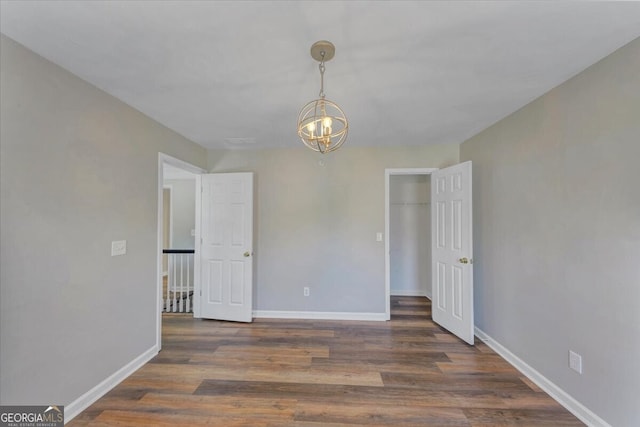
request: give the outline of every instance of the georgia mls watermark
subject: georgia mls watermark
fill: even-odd
[[[22,406],[1,405],[0,408],[0,427],[64,427],[64,406],[60,405]]]

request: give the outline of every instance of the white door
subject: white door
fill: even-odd
[[[212,319],[247,322],[252,322],[253,242],[253,173],[226,173],[224,174],[203,174],[200,178],[202,187],[200,204],[201,208],[200,231],[201,243],[199,249],[199,270],[195,276],[201,288],[195,292],[194,316]]]
[[[433,172],[431,176],[432,232],[432,316],[434,321],[471,345],[474,344],[472,237],[472,166],[470,161]]]

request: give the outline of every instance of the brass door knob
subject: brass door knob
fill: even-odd
[[[251,255],[251,253],[247,251],[247,252],[244,253],[244,257],[250,257]]]
[[[463,264],[468,264],[469,262],[469,260],[465,257],[461,258],[458,261]]]

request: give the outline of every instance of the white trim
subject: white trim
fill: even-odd
[[[391,313],[390,304],[391,291],[390,286],[391,279],[390,268],[390,177],[393,175],[429,175],[433,172],[438,170],[438,168],[387,168],[385,171],[385,290],[386,306],[385,310],[386,320],[390,320]]]
[[[164,190],[169,190],[169,226],[168,224],[169,232],[169,248],[162,248],[167,249],[173,248],[173,185],[168,184],[164,184],[164,175],[163,177],[163,198],[164,196]],[[169,264],[170,260],[168,257],[167,262],[167,271],[163,271],[163,276],[168,277],[169,273]],[[164,217],[162,225],[164,226]],[[164,235],[164,229],[163,232]]]
[[[163,198],[164,176],[163,167],[165,163],[175,167],[194,174],[198,176],[206,170],[161,152],[158,152],[157,209],[157,234],[156,257],[157,264],[156,266],[157,300],[156,305],[157,309],[156,318],[156,347],[159,352],[162,345],[162,309],[163,297],[162,293],[163,287],[162,249],[163,245],[162,233],[163,219]],[[195,238],[199,238],[198,232]],[[194,257],[194,264],[196,260]]]
[[[160,351],[156,345],[150,348],[94,387],[64,408],[65,423],[70,421],[96,401],[107,393],[125,379],[153,358]]]
[[[193,307],[193,314],[194,318],[201,318],[201,253],[202,246],[201,227],[202,199],[202,176],[200,174],[196,176],[195,187],[195,230],[194,253],[194,291],[192,303]]]
[[[425,291],[407,290],[391,290],[390,293],[391,296],[406,296],[423,297],[428,298],[428,296]]]
[[[256,310],[252,312],[254,318],[290,319],[330,320],[345,320],[368,321],[384,321],[388,320],[385,313],[369,313],[347,312],[324,312],[302,311],[283,311],[261,310]]]
[[[168,189],[170,194],[169,207],[169,248],[173,248],[173,209],[173,185],[169,184],[164,184],[163,182],[163,190]],[[163,180],[164,182],[164,178],[163,176]]]
[[[592,427],[612,427],[609,424],[570,395],[561,388],[532,367],[476,326],[475,329],[475,335],[498,354],[512,365],[560,404],[584,423]]]

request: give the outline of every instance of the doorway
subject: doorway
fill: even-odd
[[[430,175],[392,175],[390,179],[390,233],[388,237],[390,242],[390,290],[391,296],[417,296],[431,298],[431,224],[430,201]]]
[[[158,196],[157,215],[157,265],[156,269],[157,283],[157,299],[156,328],[157,332],[156,339],[156,344],[159,352],[162,344],[162,309],[164,300],[163,296],[164,292],[163,288],[165,268],[163,253],[165,247],[165,227],[167,226],[171,231],[176,225],[175,217],[177,213],[168,206],[174,207],[176,200],[175,185],[171,185],[172,189],[171,194],[171,204],[165,203],[165,190],[167,179],[180,177],[194,179],[193,192],[195,195],[195,176],[202,174],[205,170],[186,162],[163,153],[159,153],[158,160],[158,169],[157,192]],[[165,211],[168,207],[172,210],[170,214],[171,218],[170,221],[165,221],[166,217]],[[175,243],[176,233],[170,231],[170,238],[168,239],[170,243]],[[191,229],[189,229],[187,234],[191,235]],[[189,236],[193,239],[197,236]]]
[[[431,297],[431,235],[430,176],[437,168],[409,168],[405,169],[385,169],[385,176],[385,254],[386,319],[390,319],[391,295],[403,295]]]

